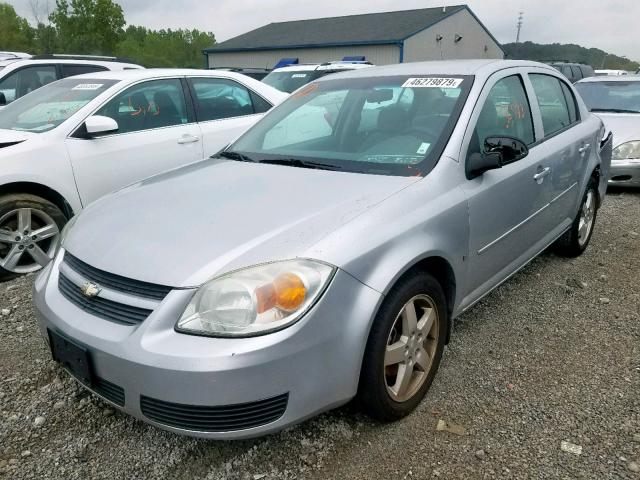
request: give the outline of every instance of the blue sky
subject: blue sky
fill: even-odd
[[[521,39],[542,43],[575,43],[588,47],[596,47],[640,61],[640,30],[637,25],[640,14],[640,0],[467,0],[468,4],[497,38],[500,42],[507,43],[515,40],[517,15],[522,9],[525,13]],[[320,2],[305,2],[297,0],[115,0],[123,7],[127,23],[157,28],[196,28],[213,32],[219,42],[267,23],[297,19],[365,13],[458,4],[464,2],[444,0],[429,1],[421,0],[366,0],[324,0]],[[31,3],[37,3],[44,12],[47,0],[1,0],[12,4],[20,14],[32,20]]]

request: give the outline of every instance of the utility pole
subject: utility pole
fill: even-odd
[[[520,11],[518,16],[517,27],[517,34],[515,43],[517,44],[519,43],[521,30],[523,23],[523,18],[524,12]]]

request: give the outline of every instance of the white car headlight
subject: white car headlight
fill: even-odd
[[[640,141],[631,141],[620,145],[613,150],[612,155],[612,160],[636,159],[640,158]]]
[[[176,330],[180,332],[209,336],[230,337],[243,337],[261,335],[282,329],[296,322],[311,308],[327,287],[335,271],[335,267],[316,261],[304,259],[298,259],[249,267],[214,279],[201,286],[193,297],[176,326]]]

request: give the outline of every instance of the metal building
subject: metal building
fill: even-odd
[[[498,42],[467,5],[452,6],[400,11],[272,23],[215,45],[204,50],[208,67],[247,67],[272,68],[283,58],[297,59],[299,63],[320,63],[338,60],[348,57],[365,57],[367,61],[379,65],[428,60],[478,58],[504,58],[504,52]]]

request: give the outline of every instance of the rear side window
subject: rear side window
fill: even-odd
[[[109,70],[105,67],[96,65],[74,65],[64,64],[61,65],[62,71],[62,77],[64,78],[72,76]]]
[[[529,74],[536,95],[541,114],[543,125],[545,138],[555,134],[564,129],[569,127],[572,123],[569,107],[562,87],[562,82],[553,76],[541,74]],[[576,116],[574,111],[574,117]]]
[[[577,107],[577,103],[574,95],[570,88],[562,81],[561,85],[564,96],[567,103],[569,115],[570,123],[572,124],[578,121]]]
[[[479,153],[483,151],[485,138],[495,136],[505,136],[517,138],[529,145],[535,142],[532,116],[527,96],[520,75],[514,75],[499,80],[491,89],[479,116],[468,153]]]
[[[216,78],[192,78],[190,80],[195,97],[195,106],[199,122],[223,119],[262,113],[272,107],[266,101],[240,84],[232,80]]]
[[[573,66],[571,67],[573,75],[573,79],[577,81],[578,80],[582,79],[583,77],[581,69],[577,66]]]
[[[566,77],[570,79],[572,76],[573,75],[570,67],[568,66],[563,66],[561,69],[561,71]]]

